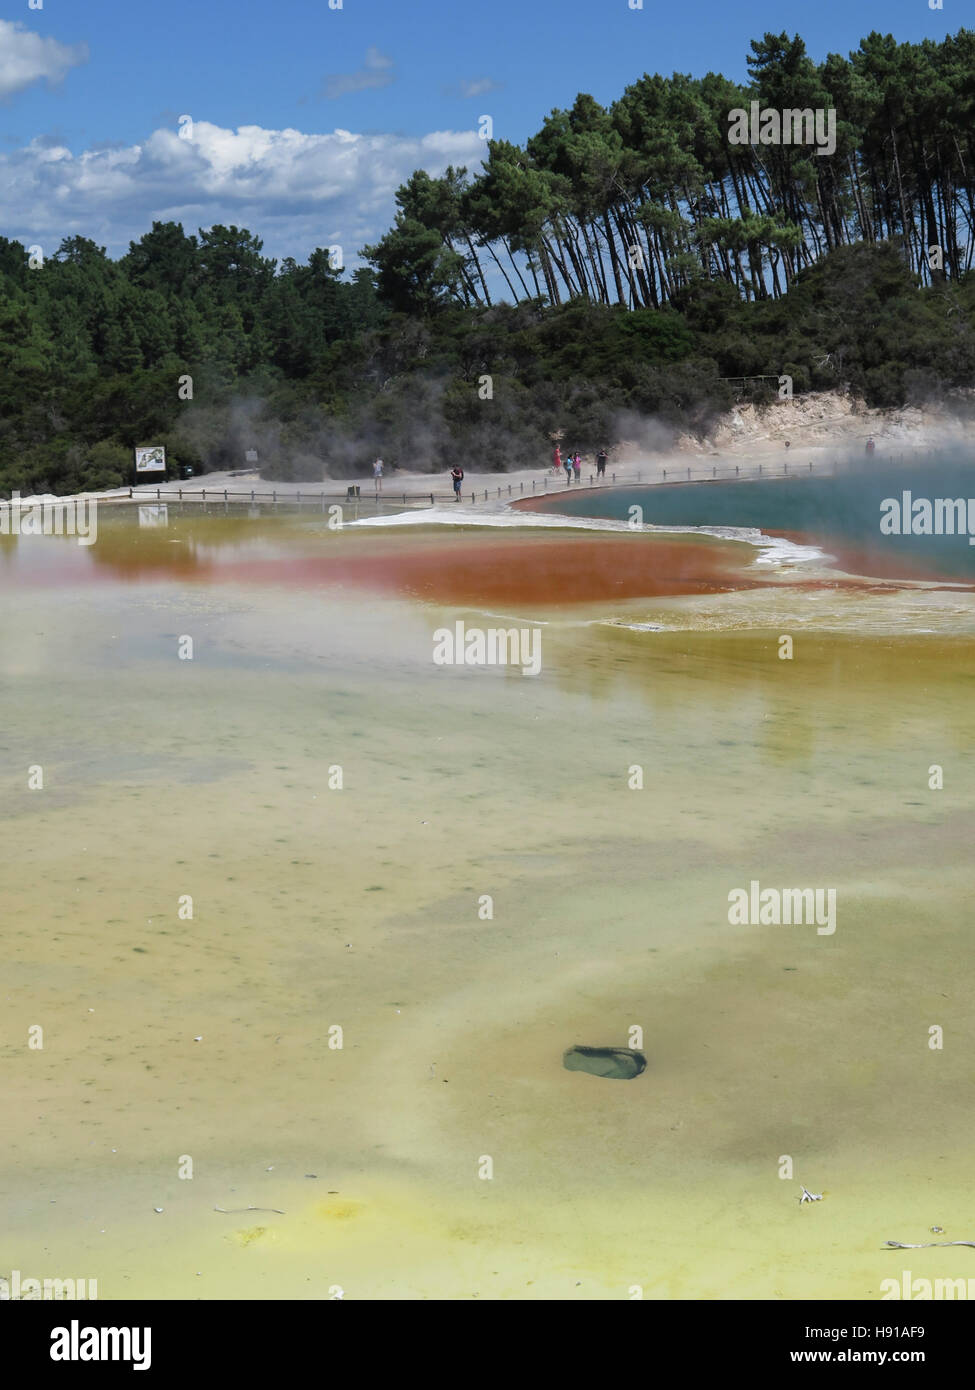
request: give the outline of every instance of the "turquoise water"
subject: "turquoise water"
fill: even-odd
[[[861,553],[933,575],[966,579],[975,577],[975,549],[969,545],[969,535],[884,535],[880,528],[883,501],[891,497],[901,503],[905,489],[914,499],[973,498],[968,512],[975,530],[975,468],[969,459],[957,459],[857,466],[827,477],[811,475],[709,483],[622,487],[609,490],[568,492],[545,499],[545,510],[556,514],[628,520],[632,506],[641,507],[643,522],[655,525],[725,526],[804,534],[814,539],[849,546]]]

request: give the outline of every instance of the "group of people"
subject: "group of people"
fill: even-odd
[[[558,445],[557,445],[554,451],[554,472],[559,473],[564,467],[567,483],[571,483],[573,474],[577,483],[581,481],[582,458],[580,454],[568,454],[563,462]],[[456,464],[450,473],[456,502],[461,502],[461,486],[465,476],[463,468]],[[384,464],[382,458],[377,458],[373,465],[374,486],[377,496],[382,491],[382,480],[384,472]],[[600,449],[596,456],[596,468],[597,476],[604,477],[608,456],[605,449]]]
[[[567,483],[571,483],[573,474],[577,483],[581,480],[582,457],[579,453],[567,454],[563,461],[559,446],[556,445],[553,455],[553,470],[557,475],[563,468],[566,474]],[[604,477],[608,458],[607,451],[603,448],[596,454],[596,477]]]

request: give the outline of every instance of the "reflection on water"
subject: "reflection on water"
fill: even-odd
[[[103,508],[99,514],[97,541],[91,547],[80,547],[73,538],[0,535],[0,555],[8,579],[20,583],[53,585],[92,582],[102,577],[98,571],[107,570],[119,578],[141,579],[170,576],[209,576],[221,562],[278,553],[278,543],[270,538],[283,530],[269,522],[263,530],[245,517],[174,516],[170,526],[140,527],[136,508]]]
[[[3,690],[6,1141],[0,1160],[11,1268],[98,1277],[100,1297],[324,1297],[337,1284],[351,1297],[624,1298],[635,1283],[650,1297],[877,1297],[891,1262],[882,1242],[943,1224],[950,1237],[969,1237],[970,1059],[975,1039],[967,930],[975,711],[970,636],[936,594],[936,635],[870,635],[870,616],[932,591],[798,590],[771,573],[761,589],[584,604],[515,603],[514,616],[543,623],[541,675],[434,666],[432,632],[455,617],[482,624],[489,605],[368,583],[365,575],[434,573],[446,546],[455,575],[476,545],[481,575],[499,537],[330,533],[307,522],[179,518],[165,530],[105,524],[91,552],[60,542],[21,543],[6,559],[0,673]],[[751,882],[836,889],[837,930],[728,925],[728,893]],[[563,1055],[576,1044],[641,1050],[647,1068],[625,1086],[564,1068]],[[911,1252],[917,1277],[963,1277],[964,1249]],[[544,571],[560,538],[519,536],[526,570]],[[824,1200],[810,1212],[779,1174],[781,1154]],[[826,629],[780,626],[819,600],[833,606]],[[302,570],[330,546],[356,567]],[[795,635],[794,660],[778,659],[780,632]],[[43,791],[28,791],[27,768],[43,766]],[[945,1028],[944,1051],[929,1050],[930,1025]],[[264,582],[294,565],[300,583]],[[44,1049],[24,1046],[39,1023]],[[232,1214],[250,1205],[286,1214]],[[740,548],[716,546],[730,567]]]
[[[833,477],[807,475],[683,485],[631,487],[562,493],[519,503],[519,508],[565,515],[627,520],[631,508],[638,505],[646,522],[656,525],[730,526],[751,528],[828,547],[850,573],[911,578],[975,579],[975,548],[969,547],[969,535],[975,533],[975,474],[969,458],[947,456],[842,466]],[[914,500],[963,499],[966,507],[950,516],[955,534],[881,534],[884,501],[894,499],[901,507],[905,492],[911,496],[905,514],[915,516]]]
[[[492,531],[476,527],[397,527],[382,536],[354,527],[332,529],[324,518],[195,514],[171,511],[166,525],[141,526],[135,509],[102,510],[96,544],[84,549],[69,538],[0,537],[0,552],[8,582],[65,588],[116,581],[151,583],[177,578],[209,584],[281,585],[304,590],[354,588],[432,602],[512,610],[598,606],[602,617],[653,627],[772,625],[788,614],[796,622],[838,626],[898,619],[901,608],[912,630],[941,629],[940,610],[952,616],[969,613],[968,593],[958,584],[921,586],[910,578],[896,582],[904,565],[887,565],[893,579],[879,582],[858,577],[871,569],[864,549],[844,557],[849,573],[836,573],[830,559],[797,565],[788,550],[776,556],[735,540],[697,534],[602,532],[596,534],[517,528],[517,513],[505,514],[515,525]],[[637,610],[627,606],[638,600],[675,600],[668,608]],[[873,595],[898,596],[900,604],[874,604]],[[680,596],[715,601],[681,607]],[[619,510],[621,494],[614,493],[608,507]]]
[[[243,582],[309,588],[350,583],[360,588],[449,602],[580,603],[661,593],[703,593],[756,586],[763,580],[742,573],[744,547],[690,538],[653,538],[575,536],[570,544],[558,535],[487,535],[476,530],[447,535],[440,531],[387,535],[382,542],[354,528],[330,529],[324,520],[272,517],[256,519],[170,515],[168,526],[139,527],[132,510],[100,517],[98,542],[88,550],[52,538],[8,537],[6,555],[16,574],[47,584],[88,583],[114,577],[143,582],[176,576],[223,583]]]

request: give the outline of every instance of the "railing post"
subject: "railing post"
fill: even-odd
[[[206,489],[202,489],[202,501],[205,502],[206,494]]]
[[[763,470],[761,464],[759,464],[758,468],[758,472],[760,476],[761,475]]]
[[[161,500],[160,499],[160,489],[161,488],[157,487],[157,501]]]
[[[662,476],[664,481],[666,481],[667,475],[667,470],[663,468],[662,472]]]
[[[272,502],[276,504],[276,489],[272,491]]]
[[[716,466],[713,466],[712,473],[713,478],[716,478]]]
[[[691,471],[690,467],[688,467],[687,472],[688,481],[692,480],[691,479]]]
[[[435,505],[434,504],[434,494],[432,493],[430,494],[430,498],[431,506]]]
[[[228,499],[228,494],[227,489],[224,489],[224,497],[225,505]]]
[[[739,465],[735,465],[735,472],[736,476],[739,476]]]
[[[178,489],[178,495],[180,502],[182,501],[182,488]]]
[[[254,501],[255,494],[253,488],[250,493],[250,498],[252,504]]]
[[[615,483],[616,481],[616,476],[614,471],[611,476],[612,482]]]

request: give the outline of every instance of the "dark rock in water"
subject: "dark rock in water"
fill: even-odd
[[[574,1071],[584,1071],[594,1075],[611,1079],[633,1079],[646,1069],[647,1061],[643,1053],[634,1049],[606,1047],[589,1047],[577,1045],[566,1050],[563,1056],[563,1064],[566,1069]]]

